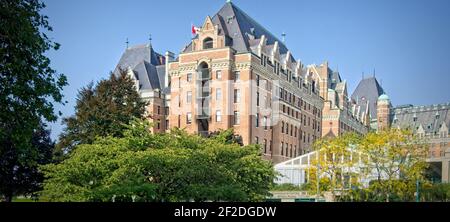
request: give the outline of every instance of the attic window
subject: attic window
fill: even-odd
[[[204,39],[203,44],[203,49],[209,49],[213,48],[213,39],[208,37],[209,38]]]
[[[227,23],[230,24],[231,24],[233,19],[234,19],[234,16],[228,16],[227,19]]]

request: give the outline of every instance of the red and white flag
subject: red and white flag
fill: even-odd
[[[200,29],[196,27],[192,24],[191,26],[193,27],[191,29],[192,35],[196,35],[199,30]]]

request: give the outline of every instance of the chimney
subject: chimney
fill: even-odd
[[[165,54],[165,77],[164,88],[167,88],[169,85],[169,63],[175,60],[174,56],[175,57],[174,53],[167,51]]]

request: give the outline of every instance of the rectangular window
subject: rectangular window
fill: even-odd
[[[169,115],[169,107],[165,107],[165,115]]]
[[[267,130],[268,129],[267,118],[265,115],[263,118],[263,125],[265,130]]]
[[[256,75],[256,85],[259,86],[260,86],[260,76],[258,75]]]
[[[240,118],[239,111],[234,111],[234,125],[239,125],[240,123]]]
[[[191,103],[192,99],[192,92],[190,91],[188,91],[187,94],[186,102],[189,103]]]
[[[160,111],[161,107],[159,106],[157,106],[157,114],[160,114]]]
[[[192,113],[188,112],[187,115],[186,123],[189,124],[193,123],[192,122]]]
[[[217,80],[221,80],[222,78],[222,74],[221,70],[217,70],[216,73],[216,78]]]
[[[264,153],[267,153],[267,139],[264,139],[263,145],[264,147]]]
[[[259,137],[255,137],[255,144],[259,144]]]
[[[259,113],[256,114],[255,123],[255,127],[259,127]]]
[[[169,120],[165,120],[165,126],[166,128],[164,129],[169,129],[170,128],[169,125]]]
[[[221,101],[222,99],[222,93],[221,88],[217,88],[216,91],[216,101]]]
[[[157,129],[160,129],[160,120],[157,120]]]
[[[284,122],[282,120],[281,129],[281,133],[284,133]]]
[[[237,70],[234,74],[234,82],[240,81],[240,72],[238,71]]]
[[[187,76],[187,82],[191,82],[192,80],[192,73],[188,73]]]
[[[285,143],[281,142],[281,154],[283,157],[284,153],[284,144]]]
[[[258,91],[257,94],[256,99],[257,107],[259,107],[260,101],[259,103],[260,98],[260,94]]]
[[[222,118],[221,114],[221,110],[217,110],[216,113],[216,122],[221,122],[222,121],[221,116]]]
[[[181,126],[181,115],[178,115],[178,128],[182,127]]]
[[[234,92],[234,103],[240,103],[240,90],[239,89],[235,89]]]

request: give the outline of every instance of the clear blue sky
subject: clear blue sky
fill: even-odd
[[[394,105],[408,104],[423,105],[450,102],[450,1],[445,0],[277,0],[232,0],[235,4],[274,34],[280,37],[283,31],[287,33],[286,42],[296,59],[300,59],[307,64],[319,64],[327,59],[333,69],[338,68],[343,78],[348,81],[350,95],[361,78],[364,71],[366,75],[372,74],[375,67],[377,78],[382,81],[383,88],[387,91]],[[69,85],[64,89],[65,99],[70,103],[57,107],[66,116],[72,115],[78,89],[92,81],[107,77],[109,72],[114,69],[126,46],[125,41],[128,36],[131,45],[146,43],[151,33],[154,47],[158,52],[163,53],[167,50],[177,53],[190,41],[190,33],[191,23],[201,25],[207,15],[214,15],[226,1],[224,0],[66,0],[44,0],[47,6],[43,13],[49,16],[49,21],[55,30],[49,35],[63,47],[58,51],[48,53],[54,68],[68,76]],[[56,138],[63,128],[59,122],[52,125],[52,137]]]

